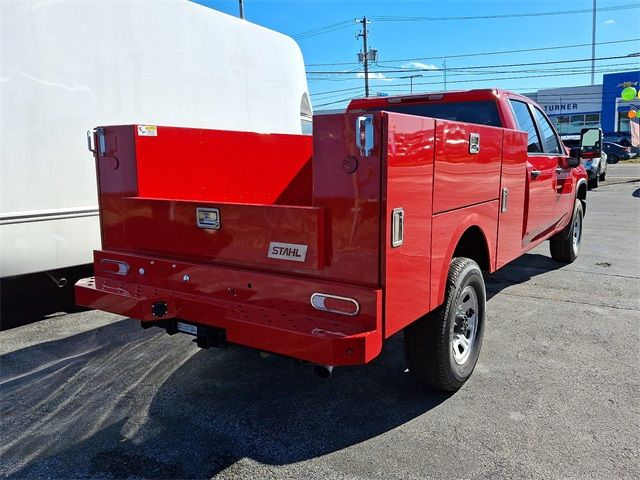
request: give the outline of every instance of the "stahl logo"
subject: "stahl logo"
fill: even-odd
[[[281,259],[299,262],[304,262],[306,257],[307,245],[283,243],[275,242],[271,242],[269,246],[268,258]]]

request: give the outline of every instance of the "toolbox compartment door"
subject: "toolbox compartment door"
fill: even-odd
[[[256,264],[271,265],[275,267],[321,269],[323,262],[323,209],[316,207],[241,204],[131,197],[122,198],[124,206],[124,245],[132,251],[143,252],[193,260],[212,261],[252,266]],[[202,221],[203,216],[198,217],[198,211],[217,212],[217,223]]]

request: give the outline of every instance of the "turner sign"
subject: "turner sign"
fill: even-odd
[[[556,112],[575,111],[579,110],[578,103],[561,103],[559,104],[553,104],[543,105],[545,112],[554,113]]]

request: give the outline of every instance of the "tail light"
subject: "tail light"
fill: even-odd
[[[355,299],[333,295],[320,293],[314,293],[311,297],[310,303],[315,309],[328,312],[341,314],[350,316],[354,316],[358,314],[360,308],[359,304]]]
[[[624,147],[624,148],[626,152],[630,152],[631,150],[631,148],[629,147]]]
[[[127,275],[130,268],[128,264],[124,262],[120,261],[105,259],[101,259],[100,266],[103,271],[120,275]]]

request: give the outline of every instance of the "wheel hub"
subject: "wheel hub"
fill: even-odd
[[[451,343],[454,360],[457,364],[462,365],[468,361],[474,346],[477,332],[478,313],[478,298],[475,289],[468,285],[462,292],[460,296],[456,311],[456,316],[454,322],[453,334]]]

